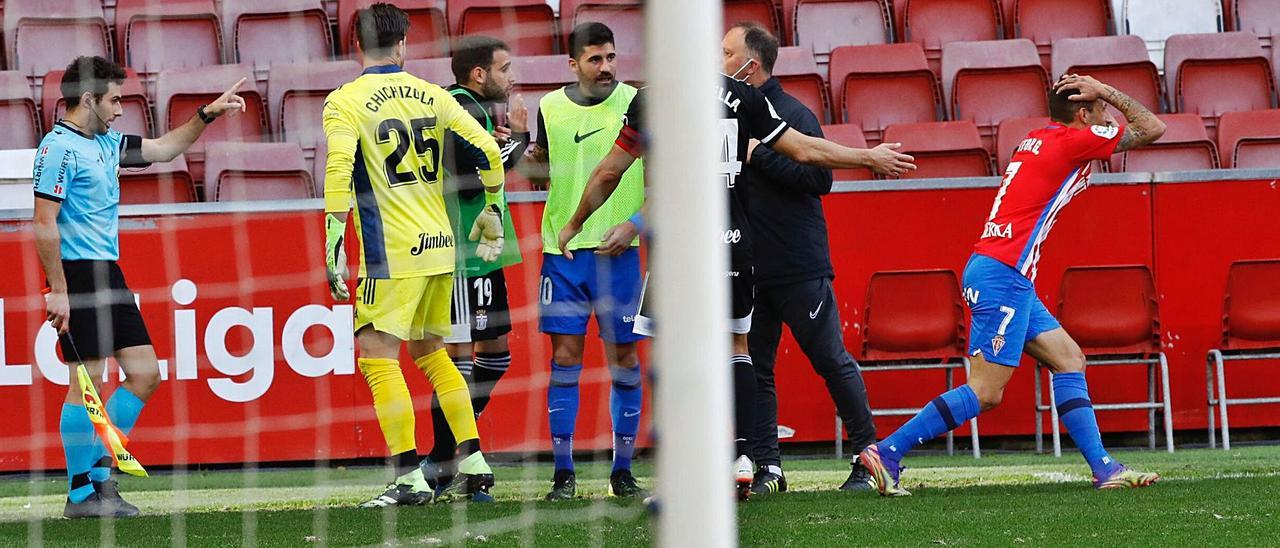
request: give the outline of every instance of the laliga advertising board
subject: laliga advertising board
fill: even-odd
[[[320,262],[319,211],[271,211],[121,218],[121,267],[134,290],[160,360],[162,383],[130,438],[130,450],[150,466],[183,463],[330,459],[375,455],[385,451],[368,401],[368,391],[355,373],[351,304],[333,304],[327,294]],[[46,469],[63,467],[57,442],[58,410],[72,371],[58,356],[56,332],[45,322],[39,293],[44,280],[34,249],[29,221],[0,221],[0,259],[8,266],[0,276],[0,333],[0,410],[9,420],[0,437],[0,470]],[[104,376],[120,376],[121,370],[112,364]]]

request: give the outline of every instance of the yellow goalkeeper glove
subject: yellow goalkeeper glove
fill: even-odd
[[[503,207],[505,201],[503,189],[499,188],[497,192],[485,191],[485,205],[477,217],[469,234],[469,241],[479,241],[476,252],[477,256],[487,262],[493,262],[498,260],[502,252],[505,240],[505,232],[502,219]]]

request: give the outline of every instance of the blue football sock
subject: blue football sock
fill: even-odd
[[[1095,414],[1089,396],[1086,379],[1083,372],[1055,373],[1051,379],[1060,419],[1092,470],[1095,477],[1102,478],[1109,477],[1119,466],[1108,454],[1102,444]]]
[[[583,365],[559,365],[552,360],[551,365],[551,376],[547,399],[550,431],[552,439],[552,448],[556,470],[574,471],[572,454],[575,425],[579,404],[579,394],[578,385]]]
[[[609,367],[612,379],[610,406],[614,435],[614,448],[613,471],[630,469],[634,451],[635,440],[639,428],[642,398],[641,372],[639,366],[628,368],[613,365]]]
[[[65,455],[68,474],[68,498],[74,503],[81,503],[95,491],[88,474],[98,455],[98,451],[95,445],[95,431],[83,405],[63,403],[60,421],[60,433]]]
[[[122,385],[113,394],[106,403],[105,409],[113,424],[123,433],[128,436],[132,430],[145,403]],[[91,480],[99,482],[109,480],[113,463],[102,440],[98,439],[96,444],[97,455],[90,473]]]
[[[980,411],[979,401],[973,390],[966,384],[944,393],[933,400],[915,416],[891,435],[879,443],[880,453],[885,458],[899,461],[914,447],[956,428],[961,424],[977,416]]]

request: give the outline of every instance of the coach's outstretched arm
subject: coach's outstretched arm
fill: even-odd
[[[1078,90],[1077,94],[1067,98],[1073,101],[1091,102],[1100,99],[1112,105],[1124,115],[1127,121],[1124,134],[1113,152],[1119,153],[1153,143],[1163,135],[1167,126],[1141,103],[1113,87],[1088,76],[1066,74],[1054,86],[1055,92],[1065,88]]]
[[[902,145],[898,143],[883,143],[871,149],[857,149],[846,147],[825,139],[808,136],[789,127],[771,148],[800,163],[835,169],[866,167],[881,175],[898,176],[916,168],[913,157],[895,151]]]
[[[245,102],[237,93],[247,79],[242,78],[211,103],[202,107],[203,115],[199,112],[184,124],[155,139],[142,139],[142,158],[147,162],[169,162],[184,152],[197,140],[208,125],[227,112],[237,111],[244,112],[246,107]]]

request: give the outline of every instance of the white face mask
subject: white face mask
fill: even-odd
[[[733,72],[733,74],[729,75],[730,78],[735,80],[741,82],[745,81],[749,76],[749,75],[739,78],[738,75],[744,71],[750,64],[755,59],[748,58],[740,68]]]

